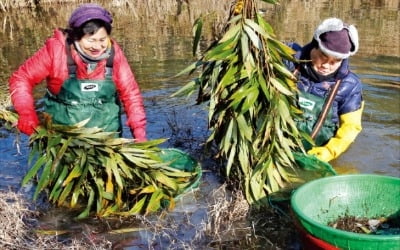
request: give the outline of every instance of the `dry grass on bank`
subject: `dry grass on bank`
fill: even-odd
[[[42,249],[40,250],[49,249],[96,249],[100,250],[105,249],[111,249],[111,243],[106,240],[101,242],[97,241],[96,243],[90,241],[90,239],[86,239],[86,241],[75,239],[69,239],[68,242],[63,242],[56,236],[39,235],[35,233],[35,225],[39,216],[38,212],[30,210],[26,201],[19,195],[11,191],[7,192],[1,191],[0,196],[0,249],[8,250],[15,249]]]
[[[246,221],[249,210],[249,204],[240,192],[236,192],[232,194],[227,189],[226,185],[222,184],[221,186],[210,193],[207,200],[206,215],[200,223],[195,219],[192,219],[194,215],[190,212],[184,212],[180,215],[184,223],[178,222],[172,217],[162,213],[156,220],[145,217],[140,217],[142,223],[152,235],[148,240],[149,250],[155,242],[160,242],[160,238],[165,242],[170,244],[169,249],[197,249],[207,247],[218,249],[228,246],[237,245],[237,242],[247,242],[247,237],[255,234]]]
[[[156,245],[160,246],[160,242],[164,242],[169,249],[194,249],[205,246],[215,247],[229,245],[233,242],[239,241],[243,242],[247,236],[252,234],[252,230],[248,225],[241,226],[237,224],[240,221],[245,221],[249,208],[248,204],[241,194],[230,195],[224,184],[210,194],[206,211],[207,215],[201,223],[194,223],[191,219],[191,214],[184,212],[181,216],[186,218],[183,223],[175,221],[173,217],[168,216],[168,214],[162,214],[158,217],[150,219],[150,217],[142,216],[135,218],[140,221],[140,229],[147,231],[147,245],[142,249],[152,249]],[[35,233],[35,226],[40,218],[39,212],[28,209],[28,204],[23,197],[11,191],[7,192],[0,192],[0,236],[0,249],[102,249],[118,249],[122,247],[120,242],[116,242],[112,243],[105,239],[96,238],[96,242],[93,242],[89,237],[81,236],[85,239],[67,239],[62,240],[56,236],[43,235]],[[193,236],[189,240],[182,238],[182,233],[191,231]]]
[[[214,190],[211,196],[213,198],[208,202],[210,203],[207,220],[204,223],[204,231],[207,236],[212,239],[213,242],[222,242],[231,238],[236,238],[251,234],[251,228],[247,225],[236,225],[240,221],[244,221],[248,214],[250,207],[247,201],[241,192],[237,191],[229,194],[226,188],[226,184],[219,186],[219,189]],[[243,232],[247,232],[244,235]]]

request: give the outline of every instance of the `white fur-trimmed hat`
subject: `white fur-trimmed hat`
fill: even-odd
[[[314,33],[314,38],[318,43],[319,47],[323,53],[340,59],[344,59],[355,54],[358,50],[359,47],[358,34],[357,30],[355,26],[346,24],[341,20],[337,18],[328,18],[323,21],[317,28]]]

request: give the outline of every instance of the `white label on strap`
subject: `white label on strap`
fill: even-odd
[[[310,100],[302,97],[299,97],[299,104],[301,108],[302,106],[302,108],[310,110],[310,111],[314,109],[315,105],[315,101]]]
[[[97,83],[81,83],[81,91],[84,92],[88,92],[99,91],[99,87]]]

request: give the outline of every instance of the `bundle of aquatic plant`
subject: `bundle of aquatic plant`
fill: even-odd
[[[34,195],[34,201],[42,191],[47,191],[50,202],[58,205],[78,209],[80,213],[77,218],[84,218],[94,213],[98,216],[145,214],[156,211],[165,206],[172,210],[174,206],[174,197],[180,194],[198,180],[199,172],[186,171],[172,167],[160,157],[162,150],[157,146],[166,140],[161,139],[135,144],[133,139],[117,138],[114,132],[105,132],[98,128],[84,128],[86,121],[70,126],[52,124],[50,116],[43,114],[42,125],[29,139],[31,150],[29,157],[29,162],[32,166],[23,179],[22,186],[37,178],[37,183]],[[13,119],[18,116],[12,112],[1,108],[0,119]]]
[[[286,69],[283,60],[293,60],[294,51],[276,38],[272,28],[258,12],[256,0],[236,0],[232,6],[228,20],[220,38],[209,47],[198,60],[178,74],[200,72],[199,76],[192,80],[173,95],[189,95],[198,90],[198,103],[209,102],[209,126],[211,130],[211,134],[207,141],[210,146],[214,142],[218,148],[218,156],[226,161],[225,172],[227,177],[234,177],[241,183],[247,200],[251,203],[268,201],[267,195],[278,191],[299,180],[295,170],[297,165],[293,152],[302,152],[305,158],[302,142],[304,138],[311,140],[308,135],[298,130],[294,121],[301,113],[296,100],[297,89],[294,75]],[[199,17],[193,26],[194,38],[193,55],[197,52],[203,20]],[[274,0],[262,0],[266,2],[277,2]]]
[[[0,98],[0,127],[3,126],[8,129],[11,130],[18,120],[18,114],[10,110],[9,106],[10,104],[10,100],[1,100]]]

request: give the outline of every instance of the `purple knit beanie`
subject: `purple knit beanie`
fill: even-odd
[[[79,27],[86,22],[95,19],[99,19],[111,24],[113,20],[111,15],[110,12],[103,8],[99,5],[90,3],[86,4],[84,4],[80,5],[77,9],[75,9],[71,15],[68,23],[71,28],[75,28]]]

